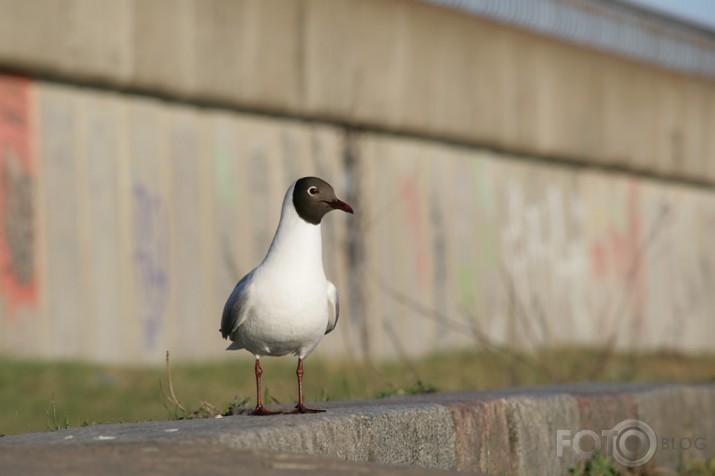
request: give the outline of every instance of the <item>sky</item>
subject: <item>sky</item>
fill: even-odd
[[[715,31],[715,0],[620,0],[625,3],[629,3],[654,10],[674,16],[682,18],[698,25],[703,26]]]

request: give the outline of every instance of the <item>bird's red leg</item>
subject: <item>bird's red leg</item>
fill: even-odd
[[[256,387],[257,389],[257,404],[251,415],[271,415],[276,414],[281,412],[274,412],[266,410],[263,406],[262,400],[261,383],[262,371],[259,359],[256,357],[255,364]]]
[[[303,359],[299,357],[298,363],[298,367],[296,372],[298,379],[298,390],[299,396],[298,405],[289,413],[293,414],[302,413],[316,413],[325,412],[325,410],[317,409],[311,409],[304,406],[303,401],[303,387],[302,383],[303,371]]]

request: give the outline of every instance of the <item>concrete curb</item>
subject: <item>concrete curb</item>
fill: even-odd
[[[461,472],[436,469],[339,460],[313,456],[259,451],[237,450],[224,446],[201,443],[190,445],[143,443],[128,443],[112,445],[58,445],[49,447],[27,446],[17,446],[0,450],[0,467],[4,475],[94,476],[137,475],[205,476],[242,474],[268,476],[281,476],[298,474],[323,475],[358,475],[362,474],[374,476],[431,476],[465,474]]]
[[[204,445],[243,450],[271,451],[330,457],[345,460],[419,466],[464,471],[480,471],[499,474],[563,474],[578,462],[578,454],[564,445],[562,458],[557,456],[557,430],[570,430],[570,440],[581,430],[591,430],[599,434],[628,419],[640,419],[651,426],[657,435],[656,453],[650,464],[677,469],[689,461],[706,459],[715,455],[715,385],[617,385],[591,384],[523,389],[502,392],[436,394],[372,401],[328,403],[326,414],[265,417],[236,416],[219,419],[106,425],[70,429],[53,433],[31,434],[0,438],[0,453],[25,447],[49,446],[56,447],[135,445]]]

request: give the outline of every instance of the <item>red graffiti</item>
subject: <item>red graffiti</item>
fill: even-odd
[[[591,245],[590,252],[591,269],[593,276],[599,279],[604,279],[608,275],[609,269],[609,263],[606,248],[601,242],[596,242]]]
[[[629,184],[627,203],[625,229],[612,228],[600,239],[592,243],[589,249],[590,261],[592,275],[598,279],[606,279],[611,275],[620,282],[631,287],[633,292],[632,309],[636,316],[641,316],[645,291],[645,275],[643,267],[643,252],[641,248],[643,239],[642,220],[640,209],[640,189],[637,182],[633,181]]]
[[[420,204],[419,194],[413,180],[407,179],[403,181],[401,188],[401,193],[406,209],[407,225],[408,225],[414,246],[413,251],[417,274],[418,282],[422,289],[426,289],[428,285],[428,273],[427,250],[423,230],[424,230]]]
[[[37,281],[35,273],[35,212],[34,189],[36,166],[31,143],[30,86],[29,79],[0,75],[0,287],[0,291],[5,297],[5,315],[12,319],[18,306],[29,304],[35,304],[37,296]]]

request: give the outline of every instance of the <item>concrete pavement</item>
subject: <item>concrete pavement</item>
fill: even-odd
[[[384,464],[501,474],[562,474],[578,463],[579,455],[561,439],[562,454],[559,458],[559,430],[569,431],[567,441],[572,443],[580,430],[590,430],[599,435],[626,420],[637,419],[649,425],[657,435],[655,453],[650,465],[676,469],[691,461],[715,457],[715,385],[619,385],[593,384],[522,389],[499,392],[434,394],[370,401],[329,403],[325,414],[264,417],[237,416],[214,419],[104,425],[0,438],[0,463],[7,468],[22,468],[32,465],[42,475],[43,461],[56,461],[46,455],[56,455],[57,461],[75,464],[75,454],[85,455],[89,466],[116,470],[116,461],[124,461],[139,473],[162,474],[164,463],[172,458],[180,465],[186,455],[217,455],[209,459],[218,475],[228,466],[247,464],[277,472],[304,464],[329,468],[318,460],[288,460],[287,466],[275,467],[266,462],[275,461],[250,451],[271,451],[277,454],[298,453],[315,457],[327,457],[336,462],[335,471],[352,468],[347,462],[342,467],[337,461],[372,462]],[[150,461],[157,452],[166,456]]]

